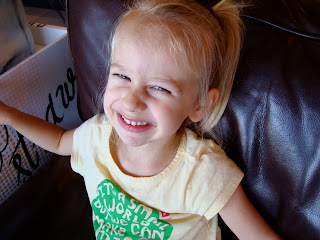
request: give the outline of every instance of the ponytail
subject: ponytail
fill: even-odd
[[[227,0],[222,0],[214,6],[212,8],[213,15],[216,19],[221,29],[220,43],[217,43],[218,55],[214,63],[216,66],[214,75],[210,86],[209,84],[209,89],[217,87],[220,93],[219,98],[208,117],[200,122],[200,127],[203,133],[208,133],[212,136],[212,127],[215,126],[220,119],[226,107],[231,91],[237,67],[238,64],[243,37],[243,24],[240,17],[240,11],[243,5]]]

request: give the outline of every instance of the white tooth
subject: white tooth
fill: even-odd
[[[127,124],[131,124],[131,122],[122,116],[123,119]]]
[[[123,116],[122,115],[123,120],[128,124],[132,125],[133,126],[143,126],[147,125],[147,122],[137,122],[131,121],[127,119]]]

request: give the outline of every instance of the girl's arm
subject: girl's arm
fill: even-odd
[[[265,221],[248,199],[245,194],[240,183],[239,185],[230,199],[224,207],[219,213],[223,220],[239,239],[254,240],[258,239],[262,240],[267,239],[281,239],[271,228]]]
[[[24,136],[34,143],[43,148],[51,152],[56,153],[60,155],[71,155],[73,140],[73,136],[74,130],[66,130],[58,126],[38,118],[22,112],[12,107],[6,105],[0,101],[0,125],[8,125],[12,127]]]

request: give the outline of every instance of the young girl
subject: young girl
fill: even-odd
[[[115,28],[111,43],[111,59],[108,81],[104,95],[104,114],[98,114],[84,123],[77,129],[65,130],[0,103],[0,123],[10,125],[34,142],[47,150],[63,155],[71,155],[72,168],[83,176],[93,211],[93,222],[97,239],[219,239],[220,235],[217,220],[218,213],[240,239],[279,239],[254,208],[246,197],[240,184],[243,174],[237,167],[212,140],[204,140],[202,136],[209,133],[221,116],[228,100],[239,56],[241,41],[241,23],[237,6],[226,1],[222,1],[209,10],[190,0],[142,0],[136,2],[121,18]]]

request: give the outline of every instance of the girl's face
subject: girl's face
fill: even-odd
[[[129,146],[143,146],[149,144],[150,148],[155,144],[166,143],[177,139],[177,131],[188,116],[193,120],[198,110],[198,105],[195,101],[197,91],[196,82],[190,78],[187,69],[176,59],[170,55],[166,45],[159,41],[153,44],[142,38],[142,41],[129,32],[125,35],[120,35],[114,47],[113,55],[108,82],[104,97],[104,110],[109,120],[118,134],[123,143]]]

